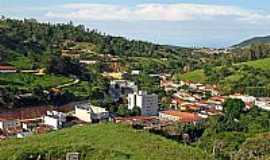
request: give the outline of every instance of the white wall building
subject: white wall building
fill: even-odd
[[[96,122],[104,120],[107,120],[109,117],[109,112],[104,108],[94,106],[88,103],[84,103],[86,104],[79,104],[75,106],[75,117],[76,117],[82,121],[92,123],[92,122]]]
[[[255,101],[255,105],[258,106],[258,107],[268,111],[270,111],[270,98],[266,97],[261,97],[263,98],[259,98]]]
[[[158,95],[154,94],[147,94],[146,92],[140,91],[128,95],[128,109],[132,110],[133,108],[137,106],[138,107],[141,109],[141,114],[145,116],[149,116],[156,115],[158,114],[159,105],[158,107]]]
[[[5,130],[11,127],[16,127],[18,125],[17,120],[11,119],[1,119],[0,122],[0,129]]]
[[[256,98],[252,96],[238,95],[230,95],[229,97],[233,99],[241,99],[243,102],[248,103],[255,103],[256,99]]]
[[[54,128],[55,129],[63,128],[65,123],[66,123],[66,115],[63,113],[55,111],[49,112],[51,111],[47,111],[47,115],[43,116],[43,120],[44,124],[45,124]]]

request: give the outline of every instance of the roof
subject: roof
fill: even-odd
[[[16,70],[16,68],[12,66],[1,64],[0,65],[0,70]]]
[[[140,121],[141,120],[142,121],[155,119],[157,117],[151,116],[132,116],[130,117],[117,117],[114,119],[119,120],[126,121],[127,120],[136,121]]]
[[[195,113],[184,112],[178,111],[170,110],[168,111],[164,111],[160,112],[168,115],[169,115],[178,117],[181,122],[186,123],[194,122],[199,121],[202,119],[199,115]]]
[[[222,103],[225,99],[225,97],[223,96],[213,96],[215,97],[211,97],[210,99],[216,101],[222,101]]]

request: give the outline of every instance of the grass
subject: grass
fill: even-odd
[[[14,66],[19,69],[31,69],[32,67],[33,61],[29,58],[22,56],[14,58],[12,61],[9,61],[9,65],[10,64]]]
[[[177,73],[179,74],[174,75],[174,79],[175,78],[179,77],[181,80],[190,80],[194,82],[205,83],[205,82],[207,79],[207,78],[203,72],[203,70],[196,70],[194,71],[182,74]],[[262,59],[253,61],[251,61],[235,64],[238,65],[246,65],[254,67],[260,69],[269,69],[270,67],[270,58],[264,58],[266,59]],[[239,77],[237,76],[232,76],[234,77],[230,77],[230,79],[236,79]]]
[[[65,159],[65,154],[68,152],[75,151],[81,153],[81,160],[88,160],[92,159],[99,160],[160,160],[190,160],[211,159],[211,157],[197,148],[192,148],[166,139],[157,135],[149,134],[151,133],[131,129],[126,126],[113,124],[109,124],[87,125],[82,127],[76,126],[75,127],[54,132],[44,135],[38,135],[19,140],[15,139],[0,142],[0,160],[23,160],[29,158],[31,156],[36,157],[39,155],[43,156],[47,155],[48,160],[50,155],[52,159]]]
[[[174,74],[174,79],[180,79],[185,81],[189,80],[194,82],[205,83],[205,82],[207,79],[207,78],[204,73],[203,70],[194,70],[196,71],[188,72],[183,74],[179,74],[179,73],[175,75]]]
[[[23,90],[31,91],[31,90],[39,85],[45,88],[55,87],[55,86],[66,83],[72,81],[72,79],[62,76],[54,75],[50,74],[52,75],[37,76],[30,73],[8,73],[4,74],[0,74],[0,83],[3,87],[4,86],[16,87]]]
[[[252,61],[241,63],[239,64],[246,64],[246,65],[261,69],[269,69],[270,67],[270,58],[266,58],[264,59],[263,59]]]

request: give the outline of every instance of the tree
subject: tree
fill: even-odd
[[[238,99],[227,99],[224,103],[223,105],[225,114],[225,117],[229,119],[239,119],[241,111],[245,108],[245,104],[242,100]]]
[[[141,115],[141,111],[140,107],[136,106],[132,108],[134,109],[131,110],[131,114],[132,116],[136,116]]]
[[[119,105],[118,109],[117,110],[117,114],[120,116],[129,116],[130,113],[127,106],[125,105]]]

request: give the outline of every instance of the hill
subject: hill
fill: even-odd
[[[180,77],[181,80],[190,80],[194,82],[205,83],[207,79],[207,77],[204,73],[202,69],[198,69],[200,70],[197,70],[189,72],[182,74],[176,74],[173,78]],[[270,58],[264,58],[266,59],[254,60],[256,61],[251,61],[240,63],[234,64],[237,65],[246,65],[259,69],[269,69],[270,65]]]
[[[193,160],[206,159],[212,159],[200,150],[195,148],[185,146],[159,136],[142,131],[134,130],[126,126],[111,124],[97,124],[99,125],[76,126],[72,128],[62,130],[43,135],[32,136],[21,140],[15,139],[0,142],[0,160],[15,159],[29,159],[31,156],[33,160],[40,155],[46,160],[51,156],[51,159],[64,159],[66,153],[73,151],[80,152],[83,160],[93,159],[100,160],[109,159],[107,160],[122,159],[141,160],[145,159],[166,160],[178,159],[184,160],[195,159]]]
[[[65,24],[58,24],[40,23],[33,19],[16,20],[12,19],[0,19],[0,62],[5,63],[11,63],[20,68],[22,67],[31,68],[30,64],[34,64],[38,66],[46,66],[49,59],[53,56],[59,56],[64,53],[66,55],[78,55],[82,58],[91,58],[100,54],[108,54],[123,57],[140,57],[163,58],[170,58],[181,57],[186,54],[191,52],[191,49],[174,46],[162,45],[136,40],[130,40],[123,37],[115,37],[101,33],[96,30],[91,30],[82,25],[75,26],[72,22]]]
[[[258,60],[239,63],[232,65],[221,66],[215,67],[212,66],[205,70],[208,73],[205,73],[203,69],[193,71],[182,74],[178,74],[174,75],[174,79],[181,80],[190,80],[194,82],[203,83],[208,83],[217,84],[221,90],[225,94],[230,94],[235,92],[249,94],[255,96],[269,96],[268,92],[270,88],[269,83],[270,77],[269,72],[270,62],[270,58],[266,58]]]
[[[263,37],[255,37],[244,41],[238,44],[233,46],[235,48],[242,48],[247,47],[253,44],[263,43],[264,44],[269,44],[270,42],[270,36],[267,36]]]

